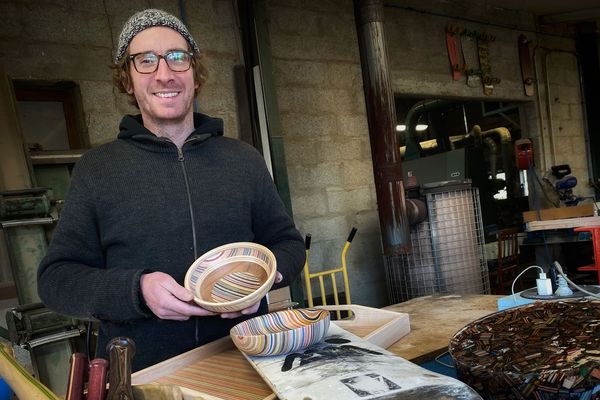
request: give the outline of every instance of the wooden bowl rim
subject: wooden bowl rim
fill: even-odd
[[[275,256],[272,251],[265,246],[254,242],[234,242],[219,246],[205,253],[197,259],[194,262],[189,268],[184,279],[184,286],[194,293],[194,302],[202,307],[215,312],[232,312],[241,310],[242,308],[235,309],[239,304],[246,303],[251,299],[264,296],[272,286],[274,282],[277,270],[277,261]],[[238,247],[249,247],[257,249],[265,253],[272,261],[273,268],[268,272],[266,281],[254,291],[248,295],[238,299],[227,302],[213,302],[198,297],[197,292],[198,287],[191,288],[189,283],[192,275],[197,265],[203,262],[208,258],[216,253],[229,249]],[[202,274],[210,270],[214,270],[223,266],[220,264],[213,267],[208,267]],[[238,256],[229,258],[235,260]]]

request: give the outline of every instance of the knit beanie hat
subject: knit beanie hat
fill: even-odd
[[[187,40],[194,52],[200,52],[200,49],[184,24],[176,17],[162,10],[156,9],[146,9],[135,14],[125,23],[119,38],[118,46],[114,61],[117,65],[124,55],[129,44],[136,35],[145,29],[157,26],[162,26],[171,28],[178,32]]]

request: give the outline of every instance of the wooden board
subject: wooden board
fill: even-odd
[[[535,77],[532,58],[531,59],[530,46],[531,40],[527,39],[526,35],[520,35],[518,39],[518,43],[519,55],[524,91],[526,96],[534,96],[534,89]]]
[[[388,350],[399,356],[416,363],[428,361],[448,350],[449,341],[458,331],[471,322],[494,312],[498,311],[497,300],[503,296],[491,295],[474,295],[433,295],[416,298],[405,302],[386,307],[386,310],[402,312],[410,314],[411,332],[401,340],[390,346]]]
[[[337,326],[332,324],[324,340],[317,343],[300,352],[269,357],[245,356],[248,360],[271,387],[280,400],[333,399],[337,398],[362,400],[398,398],[407,399],[426,397],[431,400],[438,399],[466,399],[481,400],[480,396],[468,386],[458,380],[429,371],[391,353]]]
[[[534,221],[526,223],[526,231],[530,232],[533,231],[545,230],[562,229],[581,227],[600,226],[600,217],[596,216],[591,217],[571,218],[566,218],[554,220],[542,221]]]
[[[336,325],[380,347],[386,349],[406,335],[410,332],[410,327],[409,314],[395,311],[391,311],[356,305],[345,306],[344,304],[339,306],[321,306],[316,308],[322,308],[331,311],[339,310],[344,311],[352,311],[353,316],[347,319],[334,321]]]
[[[524,222],[554,220],[566,218],[572,218],[592,216],[594,215],[594,204],[585,204],[571,207],[567,207],[543,209],[539,211],[529,211],[523,212],[523,218]]]
[[[271,389],[239,351],[234,346],[230,338],[225,337],[135,373],[132,376],[132,383],[136,385],[150,383],[173,384],[181,387],[187,399],[196,396],[210,400],[258,400],[275,399]],[[410,331],[409,314],[355,305],[347,306],[323,306],[331,311],[336,309],[352,311],[353,316],[351,320],[335,322],[353,333],[364,337],[380,346],[386,346],[386,343],[394,343]]]

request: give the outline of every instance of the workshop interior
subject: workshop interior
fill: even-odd
[[[147,370],[127,372],[135,348],[127,338],[115,338],[111,360],[95,360],[97,321],[75,319],[49,310],[37,293],[37,270],[60,220],[74,165],[87,150],[113,140],[121,114],[135,112],[111,85],[110,61],[114,36],[132,10],[121,10],[113,3],[86,11],[67,2],[39,4],[42,12],[60,17],[51,21],[33,10],[34,1],[0,3],[15,22],[0,32],[0,399],[91,399],[93,369],[103,370],[100,400],[130,397],[105,397],[106,383],[137,387],[134,398],[284,399],[325,398],[371,399],[424,397],[468,399],[600,399],[600,7],[594,2],[467,0],[410,2],[374,0],[334,1],[319,5],[308,2],[244,0],[145,2],[152,7],[166,6],[197,34],[216,43],[205,43],[211,77],[195,107],[225,119],[227,135],[251,144],[263,155],[283,201],[304,238],[307,259],[301,276],[288,287],[267,293],[270,314],[282,313],[282,322],[297,321],[310,341],[281,353],[260,353],[243,325],[233,334]],[[239,388],[210,374],[209,361],[227,370],[240,369]],[[45,30],[61,31],[60,18],[83,21],[79,40]],[[260,319],[264,340],[276,347],[280,326]],[[442,382],[433,390],[431,381],[405,378],[426,370]],[[353,344],[321,347],[331,333]],[[355,361],[374,366],[358,377]],[[272,357],[284,366],[276,372],[264,361]],[[287,368],[305,376],[297,381],[282,373]],[[362,359],[386,353],[381,365]],[[331,378],[315,379],[335,363]],[[70,63],[76,55],[84,61],[79,70]],[[312,357],[335,360],[319,366]],[[341,353],[354,345],[363,352]]]

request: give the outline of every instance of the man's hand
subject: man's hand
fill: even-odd
[[[255,314],[258,310],[260,305],[260,301],[249,307],[238,312],[236,312],[224,313],[220,314],[222,318],[230,319],[232,318],[236,318],[243,315],[248,315]],[[283,277],[279,271],[278,270],[275,279],[275,283],[278,283],[282,281]]]
[[[191,303],[193,299],[193,294],[184,287],[178,284],[170,275],[160,272],[152,272],[154,273],[143,274],[140,279],[140,288],[144,299],[147,305],[154,314],[162,319],[181,320],[186,320],[193,316],[211,316],[217,314]]]

